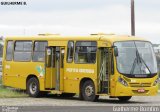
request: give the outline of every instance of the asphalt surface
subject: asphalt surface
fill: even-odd
[[[100,97],[100,99],[96,102],[92,102],[82,101],[77,98],[79,97],[67,98],[57,97],[50,95],[50,96],[39,98],[29,98],[31,97],[23,98],[0,98],[0,105],[3,106],[3,105],[6,106],[6,105],[9,106],[116,106],[120,105],[127,106],[137,106],[141,105],[146,106],[152,106],[150,105],[156,106],[160,106],[160,96],[151,96],[145,97],[147,96],[133,97],[130,101],[126,102],[119,102],[119,100],[115,98],[114,99],[110,99],[110,98],[106,96]]]
[[[2,98],[0,99],[0,103],[2,110],[6,106],[12,107],[12,106],[22,110],[22,111],[19,112],[113,112],[115,107],[135,107],[139,109],[142,107],[157,107],[159,112],[160,110],[160,96],[152,96],[145,97],[147,96],[137,97],[133,97],[130,101],[126,102],[119,102],[119,100],[114,98],[115,99],[110,99],[109,97],[105,96],[100,97],[100,99],[96,102],[92,102],[82,101],[77,98],[79,97],[68,98],[56,97],[52,95],[49,96],[40,98],[29,98],[31,97],[25,98]],[[146,112],[151,112],[150,110]]]

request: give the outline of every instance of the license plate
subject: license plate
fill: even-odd
[[[142,93],[146,92],[145,91],[145,89],[138,89],[137,92]]]

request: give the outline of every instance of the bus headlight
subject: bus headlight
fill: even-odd
[[[159,82],[159,78],[157,78],[154,83],[153,86],[156,86]]]
[[[122,78],[120,77],[119,76],[118,81],[125,86],[128,86],[127,82]]]

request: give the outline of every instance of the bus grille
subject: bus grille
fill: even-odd
[[[130,87],[151,87],[151,83],[130,83]]]

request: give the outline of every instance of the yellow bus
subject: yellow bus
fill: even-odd
[[[6,86],[27,90],[28,94],[32,97],[38,97],[43,94],[49,92],[55,94],[59,94],[70,97],[74,96],[76,93],[82,99],[88,101],[93,101],[97,100],[100,95],[107,95],[111,98],[117,98],[121,101],[127,101],[133,96],[152,96],[157,94],[158,90],[158,84],[157,64],[155,55],[151,43],[141,38],[126,36],[109,35],[101,34],[93,34],[89,36],[69,36],[49,35],[41,35],[30,37],[9,37],[5,38],[5,41],[3,54],[3,85]]]

